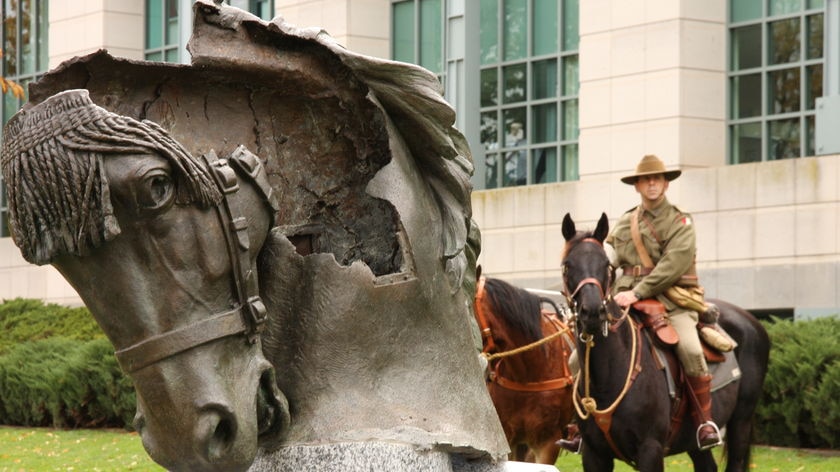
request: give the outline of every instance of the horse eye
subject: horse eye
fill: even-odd
[[[173,192],[173,186],[172,181],[168,175],[164,174],[155,174],[145,179],[144,185],[141,191],[138,195],[138,204],[141,209],[157,209],[166,205],[171,199]]]

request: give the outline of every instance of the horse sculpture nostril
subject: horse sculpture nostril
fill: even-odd
[[[198,445],[208,463],[215,463],[223,461],[229,453],[232,445],[235,441],[237,432],[237,424],[233,415],[223,407],[212,407],[207,409],[199,420],[198,425],[199,430],[197,435]]]

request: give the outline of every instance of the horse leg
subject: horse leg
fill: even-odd
[[[688,454],[692,460],[695,472],[717,472],[717,465],[711,450],[706,450],[702,451],[695,449],[688,452]]]
[[[612,454],[601,454],[590,448],[584,439],[581,446],[582,465],[584,472],[612,472],[614,469],[614,460]]]
[[[639,452],[637,464],[639,471],[664,472],[664,450],[663,445],[658,441],[650,438],[643,441],[639,446],[638,450]]]
[[[541,464],[555,464],[559,453],[559,446],[556,445],[552,437],[551,440],[543,443],[534,450],[535,456],[534,458],[536,463]]]
[[[749,466],[751,451],[751,440],[753,424],[752,411],[747,415],[740,414],[737,410],[726,426],[726,453],[727,457],[726,464],[726,472],[744,472],[748,470]]]

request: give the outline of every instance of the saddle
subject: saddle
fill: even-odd
[[[679,342],[679,337],[677,332],[670,324],[667,318],[667,311],[664,304],[654,299],[644,299],[633,304],[633,308],[639,313],[643,325],[658,343],[666,348],[671,348]],[[698,322],[697,327],[706,360],[711,363],[717,363],[725,361],[723,353],[733,350],[736,344],[722,328],[716,322],[716,315],[713,319],[707,314],[710,312],[715,313],[718,309],[712,305],[705,312],[701,318],[708,321]],[[708,322],[711,318],[714,322]]]

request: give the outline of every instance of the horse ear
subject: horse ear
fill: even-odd
[[[595,230],[593,234],[594,238],[603,243],[607,236],[609,232],[609,222],[606,214],[602,213]]]
[[[576,231],[575,224],[568,212],[564,217],[562,224],[562,233],[566,241],[569,241],[576,236]]]

